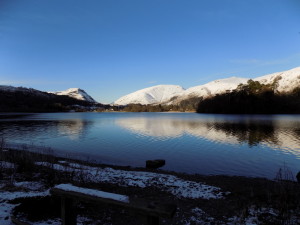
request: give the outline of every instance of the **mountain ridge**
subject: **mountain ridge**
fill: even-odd
[[[153,104],[166,101],[170,98],[171,98],[177,94],[181,93],[184,89],[180,86],[176,85],[157,85],[155,86],[154,86],[143,89],[137,91],[124,96],[120,98],[113,103],[116,105],[139,104]]]
[[[47,92],[57,95],[63,95],[71,97],[79,100],[86,101],[93,103],[98,103],[88,94],[83,89],[77,88],[70,88],[68,89],[63,91],[53,92]]]
[[[234,77],[230,77],[228,78],[220,79],[209,82],[205,84],[192,87],[185,89],[178,85],[158,85],[138,90],[121,97],[112,104],[117,105],[140,104],[146,105],[151,104],[176,104],[184,100],[194,97],[200,97],[205,98],[215,96],[215,95],[233,91],[237,88],[239,84],[246,84],[250,78]],[[274,90],[280,93],[286,93],[290,92],[295,88],[300,86],[300,66],[292,69],[280,72],[265,75],[254,78],[251,80],[258,81],[263,84],[272,84],[276,85]],[[152,90],[155,89],[157,95],[163,94],[164,96],[163,100],[158,98],[153,98],[150,100],[145,97],[139,98],[142,96],[153,96]],[[168,92],[164,90],[167,86],[177,87],[177,92],[172,92],[172,94],[168,96]],[[160,89],[162,93],[159,93]]]

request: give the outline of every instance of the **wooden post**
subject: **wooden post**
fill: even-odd
[[[148,215],[147,218],[147,225],[159,225],[160,224],[159,217],[157,216],[152,216]]]
[[[75,225],[77,224],[76,219],[76,214],[74,204],[74,200],[70,198],[62,197],[61,200],[61,213],[62,225]]]

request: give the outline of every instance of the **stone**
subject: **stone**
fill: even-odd
[[[165,160],[161,159],[157,159],[155,160],[147,160],[146,163],[146,168],[155,169],[156,169],[165,165]]]

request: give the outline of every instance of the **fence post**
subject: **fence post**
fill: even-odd
[[[62,197],[61,200],[61,211],[62,225],[76,225],[76,214],[74,204],[74,200],[70,198]]]

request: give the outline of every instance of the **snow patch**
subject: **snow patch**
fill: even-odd
[[[41,197],[49,195],[49,190],[40,192],[23,192],[17,191],[19,192],[15,192],[1,191],[0,189],[0,224],[3,225],[12,225],[12,223],[10,219],[11,213],[13,209],[16,205],[8,202],[11,200],[13,200],[19,198],[23,198],[36,197],[41,196]]]
[[[73,186],[72,184],[59,184],[61,185],[56,185],[54,188],[60,189],[65,191],[69,191],[76,192],[84,194],[102,198],[111,199],[116,201],[120,201],[125,203],[129,203],[129,197],[127,196],[113,193],[105,192],[97,190],[85,188]]]
[[[0,168],[11,169],[15,168],[15,164],[8,162],[4,161],[0,161]]]
[[[211,199],[216,199],[221,198],[225,195],[220,188],[212,186],[197,182],[184,180],[177,177],[178,176],[147,172],[133,171],[118,170],[110,168],[102,168],[94,167],[72,164],[72,167],[66,164],[63,165],[59,164],[51,164],[43,162],[38,162],[35,164],[43,166],[50,167],[56,170],[70,172],[74,172],[72,173],[79,177],[73,179],[79,179],[84,177],[85,181],[100,182],[117,184],[123,186],[131,186],[143,188],[148,187],[155,187],[168,192],[178,197],[189,198],[198,199],[196,198]]]

